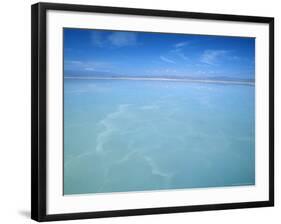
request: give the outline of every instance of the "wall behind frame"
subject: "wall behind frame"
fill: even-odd
[[[36,223],[29,218],[30,214],[30,6],[38,1],[7,0],[2,2],[0,14],[1,33],[0,38],[0,57],[1,61],[0,86],[0,147],[1,151],[0,162],[0,175],[1,179],[0,190],[0,208],[1,214],[0,223]],[[243,223],[277,223],[281,216],[281,199],[279,190],[281,186],[281,164],[278,158],[281,158],[281,141],[279,137],[281,129],[281,91],[280,67],[278,63],[280,57],[281,19],[279,11],[281,4],[278,0],[262,1],[233,0],[229,1],[219,0],[206,1],[202,0],[193,0],[189,1],[183,0],[164,1],[158,0],[121,0],[117,1],[111,0],[60,0],[61,3],[69,3],[112,6],[159,9],[217,13],[275,17],[275,136],[275,175],[276,203],[274,208],[239,209],[235,210],[215,211],[176,214],[112,218],[89,220],[64,221],[58,223],[78,223],[85,224],[89,223],[104,224],[129,224],[134,223],[138,224],[149,223],[202,223],[226,223],[230,224]]]

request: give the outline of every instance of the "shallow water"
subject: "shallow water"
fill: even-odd
[[[255,172],[254,93],[255,87],[248,85],[238,85],[158,81],[100,80],[64,79],[64,194],[100,193],[190,188],[255,185]]]

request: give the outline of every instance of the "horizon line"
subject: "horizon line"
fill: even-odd
[[[91,76],[93,77],[85,76],[64,76],[65,79],[80,79],[99,80],[122,80],[141,81],[165,81],[184,82],[197,82],[204,83],[223,84],[227,84],[246,85],[255,85],[255,82],[249,81],[244,81],[224,80],[219,80],[205,79],[201,79],[181,78],[166,78],[160,77],[162,78],[152,77],[125,77],[97,77]]]

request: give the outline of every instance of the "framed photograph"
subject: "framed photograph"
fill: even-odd
[[[32,6],[32,214],[32,220],[47,221],[181,212],[274,206],[274,18],[143,9],[45,3],[39,3]]]

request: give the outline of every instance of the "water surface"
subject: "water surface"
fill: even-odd
[[[64,194],[102,193],[172,189],[255,185],[255,170],[254,93],[255,87],[251,85],[243,85],[185,82],[159,81],[120,80],[64,79]]]

